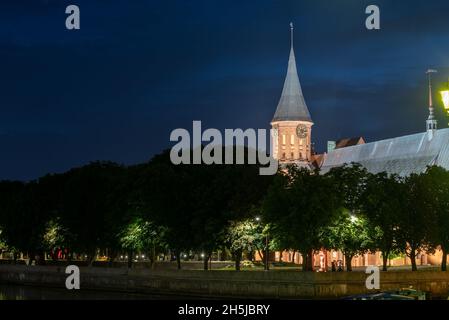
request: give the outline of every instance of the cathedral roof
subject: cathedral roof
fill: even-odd
[[[294,51],[293,46],[293,40],[288,64],[288,68],[281,97],[276,110],[274,117],[272,121],[305,121],[312,122],[312,120],[309,111],[305,102],[298,76]]]
[[[334,150],[326,155],[321,168],[322,173],[328,172],[332,167],[336,167],[352,163],[359,163],[372,173],[385,172],[402,176],[407,176],[413,173],[420,173],[425,171],[427,166],[436,165],[449,169],[449,129],[442,129],[434,132],[433,138],[429,140],[427,132],[410,135],[358,145],[348,147]]]
[[[336,141],[336,144],[335,149],[347,147],[365,143],[365,141],[363,137],[355,137],[351,138],[347,138],[341,139]]]

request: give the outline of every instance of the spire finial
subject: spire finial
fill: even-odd
[[[431,69],[430,69],[425,72],[428,76],[429,96],[429,116],[426,122],[427,124],[427,130],[429,134],[429,139],[432,139],[433,135],[433,131],[437,129],[437,121],[434,116],[434,111],[432,95],[432,79],[431,77],[433,73],[437,73],[437,70]]]
[[[294,29],[293,22],[290,22],[291,36],[291,46],[293,49],[293,31]]]
[[[431,77],[432,73],[437,73],[437,70],[432,69],[428,69],[426,73],[428,76],[429,95],[429,119],[433,119],[434,115],[433,101],[432,96],[432,81]]]

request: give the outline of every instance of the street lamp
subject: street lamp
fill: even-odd
[[[264,270],[267,271],[269,270],[269,238],[268,231],[267,229],[267,233],[265,237],[265,252],[264,256],[265,260],[264,266]],[[258,222],[262,221],[260,220],[262,219],[258,216],[254,219]]]
[[[446,87],[446,89],[440,91],[440,93],[442,97],[442,102],[443,100],[444,107],[447,113],[449,114],[449,80]]]

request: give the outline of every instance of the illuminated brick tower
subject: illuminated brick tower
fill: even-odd
[[[292,163],[302,166],[309,166],[312,157],[311,138],[311,132],[313,124],[311,117],[304,99],[298,75],[293,45],[293,25],[291,22],[291,47],[288,65],[288,69],[281,97],[274,116],[271,125],[274,130],[273,141],[273,157],[279,160],[281,165]]]

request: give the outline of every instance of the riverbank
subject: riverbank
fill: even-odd
[[[248,271],[240,272],[215,270],[211,271],[189,270],[157,270],[116,268],[80,267],[81,290],[109,291],[130,293],[206,297],[217,298],[222,297],[247,298],[294,299],[336,299],[346,296],[373,292],[366,289],[365,282],[367,275],[361,272],[307,273],[295,271]],[[390,290],[412,286],[416,289],[431,293],[432,297],[447,298],[449,291],[449,272],[431,271],[412,272],[408,271],[381,272],[380,277],[381,291]],[[8,265],[0,265],[0,284],[7,285],[21,285],[42,287],[65,288],[66,273],[64,267]]]

